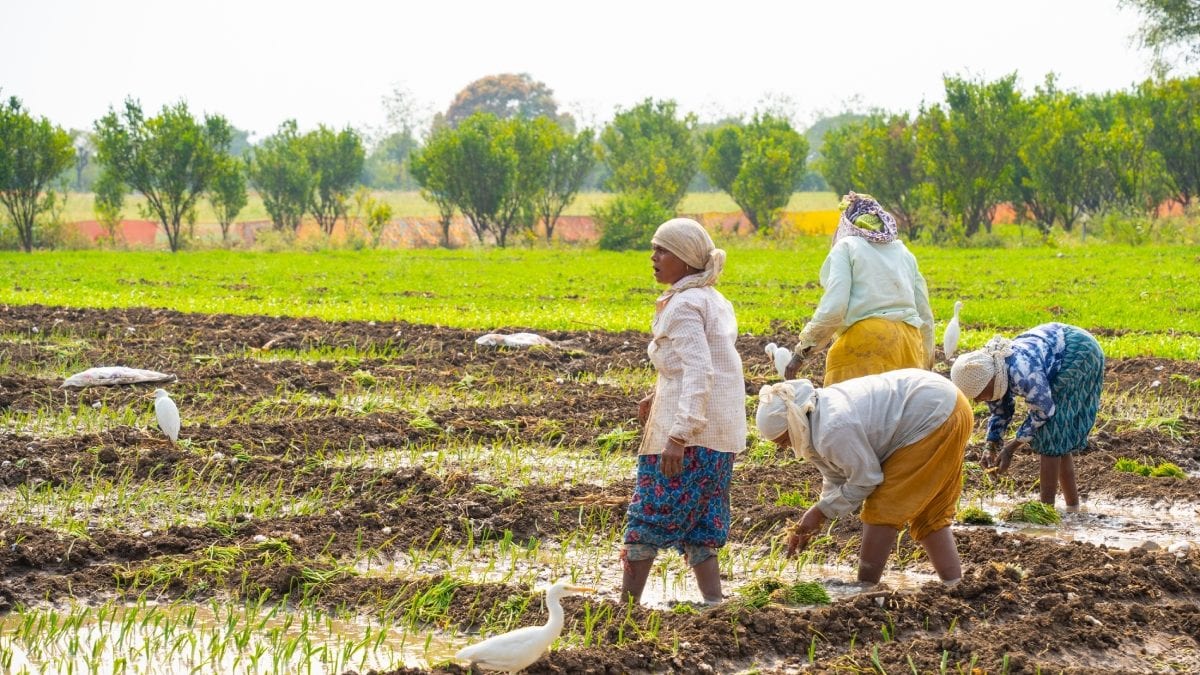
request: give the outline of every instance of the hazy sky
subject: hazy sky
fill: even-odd
[[[0,0],[0,94],[20,96],[30,111],[67,128],[84,128],[129,96],[139,99],[148,114],[183,98],[194,112],[221,113],[236,126],[265,136],[291,117],[305,130],[319,124],[365,127],[383,123],[382,97],[397,86],[406,89],[429,111],[446,109],[456,92],[478,77],[501,72],[527,72],[553,89],[561,107],[588,123],[601,123],[647,97],[674,99],[705,120],[753,110],[767,99],[789,102],[795,121],[804,127],[819,115],[872,106],[894,111],[916,111],[922,103],[942,101],[944,73],[991,80],[1015,71],[1026,92],[1053,71],[1064,88],[1093,92],[1124,89],[1149,75],[1149,55],[1130,42],[1140,17],[1112,0],[948,0],[840,2],[620,0],[531,2],[427,0],[423,2],[212,0]]]

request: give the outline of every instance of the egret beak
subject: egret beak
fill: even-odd
[[[155,395],[153,391],[143,395],[142,398],[147,399],[154,399]]]
[[[566,590],[577,593],[596,593],[598,590],[592,587],[576,586],[571,586],[565,586]]]

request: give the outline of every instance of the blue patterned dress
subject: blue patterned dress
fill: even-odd
[[[1011,340],[1012,353],[1005,359],[1008,370],[1008,390],[999,400],[987,403],[991,414],[988,422],[987,441],[1001,442],[1015,414],[1015,396],[1025,399],[1029,413],[1016,432],[1016,439],[1028,443],[1038,453],[1049,456],[1061,456],[1086,448],[1090,431],[1094,427],[1103,383],[1104,355],[1093,336],[1082,328],[1060,323],[1047,323],[1032,328]]]

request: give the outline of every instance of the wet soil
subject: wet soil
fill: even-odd
[[[632,485],[628,480],[603,486],[538,484],[522,488],[516,502],[473,488],[480,480],[468,473],[434,474],[416,466],[348,468],[323,460],[332,448],[382,449],[455,442],[505,443],[523,439],[599,452],[599,437],[617,428],[635,429],[637,397],[603,378],[612,370],[646,368],[645,334],[542,331],[560,347],[525,351],[475,347],[477,332],[393,322],[338,322],[258,316],[194,315],[162,310],[89,310],[32,306],[0,308],[0,412],[52,415],[86,406],[139,407],[150,386],[61,390],[61,381],[75,365],[131,365],[176,374],[171,396],[194,418],[221,419],[219,423],[183,424],[184,445],[171,445],[149,429],[129,425],[61,437],[0,430],[0,483],[8,493],[62,484],[81,474],[150,484],[180,472],[250,484],[277,485],[297,497],[342,485],[348,506],[330,514],[263,519],[236,513],[223,522],[129,533],[97,526],[81,536],[0,521],[0,611],[68,598],[97,599],[151,593],[161,597],[307,596],[327,607],[381,613],[445,581],[441,578],[397,579],[333,573],[316,588],[304,570],[322,566],[331,571],[366,547],[399,554],[437,539],[458,545],[500,538],[553,540],[570,534],[579,514],[620,521]],[[1170,551],[1152,544],[1121,549],[980,527],[955,528],[966,576],[952,589],[934,583],[912,590],[874,589],[819,608],[751,608],[732,601],[696,614],[661,612],[659,636],[618,647],[553,651],[527,670],[532,673],[759,672],[1102,672],[1200,671],[1200,548]],[[1197,478],[1163,480],[1113,471],[1117,458],[1173,462],[1194,475],[1200,470],[1200,420],[1185,415],[1166,424],[1129,429],[1099,427],[1090,450],[1075,459],[1084,500],[1181,506],[1185,517],[1200,518]],[[764,547],[798,511],[762,502],[760,492],[820,484],[818,473],[805,463],[742,463],[735,470],[733,543]],[[482,392],[521,390],[526,402],[471,406],[465,396],[421,412],[311,410],[346,394],[371,393],[363,371],[379,382]],[[1200,363],[1138,358],[1108,363],[1106,390],[1134,397],[1190,400],[1200,395]],[[245,545],[238,573],[197,586],[174,580],[150,587],[130,572],[153,560],[195,558],[214,545]],[[452,630],[476,630],[485,612],[521,589],[503,584],[473,584],[460,581],[447,615]],[[761,336],[742,336],[738,346],[747,367],[747,393],[772,380]],[[824,550],[833,558],[855,550],[862,526],[852,517],[838,521]],[[1012,492],[1026,498],[1036,494],[1037,458],[1020,454],[1012,465]],[[285,354],[346,347],[377,356],[295,360]],[[264,537],[287,543],[293,563],[253,552]],[[913,543],[904,537],[899,556],[928,567]],[[565,600],[568,622],[580,620],[582,599]],[[545,621],[544,612],[533,602],[521,623]],[[981,489],[981,473],[967,471],[965,489]],[[633,608],[633,620],[642,625],[656,609]],[[450,663],[432,672],[466,672]],[[787,344],[795,335],[772,336]]]

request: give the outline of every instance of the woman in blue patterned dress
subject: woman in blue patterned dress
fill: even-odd
[[[987,402],[990,412],[987,430],[987,448],[982,459],[983,466],[1005,473],[1016,450],[1028,445],[1040,455],[1040,500],[1053,506],[1060,485],[1067,510],[1077,510],[1079,503],[1072,454],[1087,447],[1089,435],[1095,424],[1103,382],[1104,356],[1095,338],[1084,329],[1061,323],[1047,323],[1035,327],[1010,340],[996,335],[983,349],[959,355],[951,368],[951,378],[968,398]],[[1001,444],[1014,415],[1016,395],[1025,399],[1028,414],[1011,441]]]

